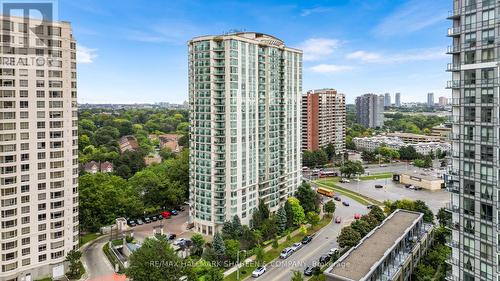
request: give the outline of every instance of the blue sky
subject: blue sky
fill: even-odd
[[[444,87],[450,75],[444,71],[450,59],[444,52],[451,41],[445,35],[450,22],[445,19],[452,2],[451,0],[373,0],[281,1],[153,0],[59,0],[59,19],[72,22],[79,49],[79,101],[93,103],[124,103],[165,101],[179,103],[187,99],[187,41],[194,36],[222,33],[234,29],[267,33],[284,40],[288,46],[301,48],[304,52],[304,90],[329,87],[334,88],[346,94],[348,102],[352,102],[356,96],[369,92],[380,93],[390,92],[393,96],[396,91],[402,92],[402,101],[426,101],[426,92],[435,92],[436,97],[450,95]]]

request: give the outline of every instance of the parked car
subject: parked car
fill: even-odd
[[[358,220],[359,219],[361,218],[361,215],[357,213],[354,215],[354,219]]]
[[[171,215],[176,216],[178,215],[178,211],[174,209],[175,210],[171,210],[170,214],[171,212]]]
[[[343,183],[350,183],[350,181],[348,179],[344,178],[340,179],[340,182]]]
[[[285,259],[289,257],[293,252],[292,248],[288,247],[286,248],[281,252],[280,257],[280,258]]]
[[[339,224],[340,222],[341,224],[341,217],[339,216],[338,215],[335,219],[335,223]]]
[[[158,220],[157,216],[154,215],[149,217],[152,222],[153,220],[153,222]]]
[[[137,225],[135,221],[133,220],[128,220],[127,223],[128,226],[131,227],[135,227]]]
[[[173,243],[173,245],[180,246],[183,244],[185,244],[187,240],[184,238],[178,238],[180,239],[176,239]]]
[[[331,257],[328,255],[322,255],[319,259],[319,263],[322,264],[324,264],[330,261]]]
[[[149,217],[144,217],[144,221],[146,224],[151,223],[151,221]]]
[[[166,219],[170,218],[171,217],[171,213],[167,211],[163,211],[165,212],[161,212],[162,217]]]
[[[335,195],[334,200],[339,201],[341,201],[341,198],[339,196],[336,196]]]
[[[298,250],[303,246],[302,243],[294,243],[291,247],[293,251],[297,251]]]
[[[406,188],[408,188],[413,185],[410,184],[406,184],[405,187]]]
[[[333,248],[331,249],[330,250],[328,254],[330,255],[328,256],[332,256],[339,252],[338,248]]]
[[[372,209],[373,207],[373,205],[367,205],[367,209]]]
[[[301,243],[303,244],[307,244],[312,241],[312,236],[306,236],[302,239]]]
[[[381,164],[380,167],[387,167],[389,165],[385,164]]]
[[[354,178],[353,181],[358,182],[362,181],[358,178]]]
[[[408,187],[408,189],[413,190],[415,189],[415,186],[411,185]]]
[[[168,234],[167,237],[168,240],[172,240],[176,239],[176,234]]]
[[[376,187],[374,188],[383,188],[383,185],[378,184],[374,186]]]
[[[304,272],[303,272],[305,276],[312,276],[313,274],[314,267],[312,266],[307,266],[304,270]]]
[[[141,219],[137,219],[137,225],[143,225],[144,223]]]
[[[344,206],[350,206],[350,203],[349,202],[344,200],[342,203]]]
[[[155,216],[159,219],[157,220],[163,220],[164,219],[162,215],[160,214],[159,214]]]
[[[252,277],[256,278],[261,276],[262,275],[266,272],[266,267],[264,266],[259,266],[261,267],[257,267],[252,273]]]
[[[424,188],[416,186],[415,189],[416,190],[422,190]]]

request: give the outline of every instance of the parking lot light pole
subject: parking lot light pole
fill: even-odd
[[[246,250],[241,250],[237,252],[237,280],[240,280],[239,276],[240,260],[240,252],[246,253]]]

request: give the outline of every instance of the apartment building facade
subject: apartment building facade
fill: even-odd
[[[401,107],[401,93],[397,92],[396,94],[395,92],[395,107]]]
[[[222,227],[223,223],[236,215],[240,217],[243,224],[249,224],[253,213],[261,199],[269,206],[271,211],[276,211],[297,188],[301,182],[301,130],[302,52],[285,46],[284,42],[272,36],[260,33],[248,32],[241,32],[215,36],[205,36],[194,38],[188,43],[189,53],[189,94],[191,127],[190,132],[190,220],[195,230],[211,236]]]
[[[39,20],[0,16],[0,54],[2,58],[0,68],[0,218],[1,225],[0,234],[0,280],[34,280],[64,273],[64,260],[69,251],[78,247],[78,151],[76,81],[76,45],[70,24],[66,22],[40,22]]]
[[[333,89],[309,90],[302,98],[302,149],[312,151],[325,147],[330,144],[334,145],[336,153],[341,153],[345,151],[346,121],[346,116],[345,95]]]
[[[384,106],[385,98],[383,94],[379,96],[371,93],[360,96],[356,98],[356,115],[358,123],[370,128],[379,128],[383,127],[384,123]]]
[[[450,243],[452,255],[448,261],[452,268],[447,280],[500,280],[500,262],[499,201],[499,170],[500,166],[499,155],[500,144],[499,139],[500,130],[499,121],[499,54],[498,43],[500,2],[492,0],[475,1],[467,0],[452,0],[453,9],[447,18],[453,23],[447,32],[453,44],[447,49],[453,60],[447,68],[453,78],[447,83],[452,92],[452,154],[449,175],[448,189],[451,193],[451,201],[447,208],[452,214],[452,222],[449,226],[452,231],[452,239]]]
[[[384,98],[384,106],[386,107],[390,107],[392,105],[391,100],[391,94],[389,93],[385,93]]]
[[[427,106],[430,107],[434,107],[435,103],[434,97],[434,93],[428,93],[427,96]]]

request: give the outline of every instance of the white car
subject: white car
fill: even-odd
[[[294,243],[291,247],[292,250],[295,251],[299,250],[302,246],[302,243]]]
[[[259,266],[261,267],[257,267],[252,273],[252,277],[256,278],[262,275],[266,272],[266,267],[264,266]]]
[[[339,181],[342,183],[350,183],[350,181],[348,179],[344,178],[343,178]]]
[[[281,252],[280,257],[280,258],[285,259],[289,257],[293,252],[293,249],[291,248],[286,248]]]
[[[331,256],[332,256],[337,252],[339,251],[338,248],[334,248],[330,249],[330,250],[328,254]]]
[[[178,239],[173,242],[173,246],[174,245],[178,246],[186,242],[186,240],[187,239],[181,238]]]

